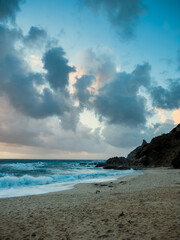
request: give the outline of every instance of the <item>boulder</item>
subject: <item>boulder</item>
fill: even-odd
[[[108,164],[106,163],[103,168],[106,169],[118,169],[119,165],[117,164]]]
[[[105,166],[105,162],[103,163],[97,163],[95,167],[104,167]]]
[[[127,170],[132,168],[132,166],[130,166],[129,161],[124,157],[116,157],[118,156],[110,158],[104,163],[99,163],[95,166],[98,167],[103,167],[104,169],[108,169],[123,170]]]
[[[110,158],[106,161],[106,164],[110,164],[123,165],[127,165],[128,163],[127,159],[124,157],[116,157],[118,156]]]

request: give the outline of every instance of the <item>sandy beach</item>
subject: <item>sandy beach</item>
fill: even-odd
[[[0,199],[0,239],[3,240],[37,239],[41,240],[45,239],[74,240],[85,240],[108,239],[110,240],[133,239],[139,240],[144,239],[159,240],[180,239],[180,233],[180,170],[160,168],[156,169],[150,169],[144,170],[144,175],[133,175],[120,178],[116,181],[103,183],[88,183],[76,185],[72,190],[33,196],[20,197],[4,199]]]

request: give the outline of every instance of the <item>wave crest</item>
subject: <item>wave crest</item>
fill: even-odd
[[[21,177],[12,176],[8,176],[0,177],[0,188],[3,189],[16,188],[32,186],[40,185],[44,185],[56,183],[71,182],[79,182],[84,180],[102,178],[113,176],[116,176],[126,174],[130,174],[134,172],[134,170],[133,169],[129,170],[108,172],[89,174],[66,175],[56,175],[44,176],[34,177],[29,175],[25,175]]]

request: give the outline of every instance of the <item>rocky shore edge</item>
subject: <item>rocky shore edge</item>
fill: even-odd
[[[177,125],[177,126],[168,133],[154,138],[148,143],[144,140],[143,139],[142,145],[136,148],[125,157],[115,157],[109,158],[106,162],[97,164],[96,167],[102,167],[106,169],[127,170],[132,168],[136,170],[138,170],[147,167],[161,167],[180,168],[180,124]]]

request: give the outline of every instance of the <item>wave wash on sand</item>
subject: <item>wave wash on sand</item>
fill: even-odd
[[[17,196],[33,195],[59,191],[70,189],[77,183],[94,182],[101,182],[110,180],[114,180],[120,177],[131,174],[140,174],[140,172],[132,169],[128,170],[117,171],[111,170],[107,170],[100,168],[96,168],[93,162],[89,161],[84,162],[80,161],[42,161],[36,162],[38,161],[31,162],[26,160],[26,162],[1,162],[0,165],[1,170],[0,183],[0,198],[12,197]]]
[[[0,222],[0,239],[5,239],[22,240],[26,239],[63,240],[96,240],[100,239],[115,240],[121,240],[126,239],[137,240],[141,239],[146,240],[152,239],[157,240],[161,239],[166,240],[172,239],[179,240],[179,236],[180,232],[179,223],[180,210],[179,205],[179,170],[173,169],[164,169],[155,169],[145,170],[143,175],[130,175],[112,182],[100,183],[92,183],[78,184],[71,190],[33,196],[18,197],[14,198],[0,199],[0,211],[1,215]]]

